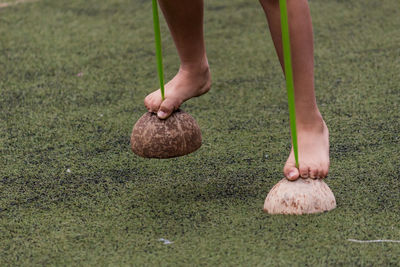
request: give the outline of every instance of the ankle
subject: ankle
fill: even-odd
[[[305,114],[299,114],[296,112],[296,121],[299,130],[323,130],[326,126],[322,116],[319,111],[320,110],[315,110],[317,111],[308,112]]]
[[[181,62],[180,69],[179,68],[180,73],[181,71],[187,73],[198,75],[207,74],[209,73],[209,66],[207,58],[204,58],[204,59],[194,62]]]

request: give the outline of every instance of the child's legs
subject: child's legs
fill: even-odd
[[[160,118],[166,118],[185,101],[192,97],[198,96],[208,91],[211,83],[203,36],[203,0],[158,0],[170,30],[172,36],[180,58],[181,63],[180,68],[177,74],[170,82],[165,85],[165,100],[161,101],[161,94],[158,90],[148,95],[145,99],[145,104],[149,111],[156,112]]]
[[[299,172],[295,167],[293,152],[291,154],[284,169],[285,176],[291,179],[297,179],[300,170],[300,176],[305,177],[326,177],[329,166],[329,137],[328,130],[321,116],[316,103],[314,88],[314,70],[313,47],[313,38],[311,18],[307,0],[287,0],[290,34],[293,73],[295,89],[296,118],[298,134],[299,152]],[[279,0],[260,0],[267,17],[271,34],[281,65],[284,66],[281,33]]]
[[[201,67],[201,64],[207,64],[207,62],[203,32],[203,0],[159,0],[160,5],[174,41],[181,61],[181,68]]]

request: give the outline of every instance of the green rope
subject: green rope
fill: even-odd
[[[155,35],[156,56],[157,60],[157,67],[159,78],[162,100],[164,100],[164,82],[163,65],[162,60],[161,41],[160,26],[158,12],[157,0],[152,0],[153,14],[154,33]]]
[[[290,119],[290,124],[292,139],[294,153],[296,165],[297,169],[299,167],[298,158],[298,147],[297,140],[296,121],[295,102],[294,87],[292,67],[291,59],[290,42],[289,30],[288,17],[287,11],[286,0],[279,0],[281,16],[282,40],[283,45],[284,63],[285,75],[286,79],[286,83],[288,98],[289,113]]]

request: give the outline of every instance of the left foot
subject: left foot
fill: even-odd
[[[296,168],[293,147],[284,168],[284,174],[287,179],[291,180],[295,180],[300,177],[305,178],[324,178],[327,176],[329,168],[329,133],[326,125],[321,116],[317,116],[319,117],[311,123],[299,123],[298,121],[297,128],[299,163],[299,169]]]
[[[157,116],[161,119],[165,119],[169,117],[174,110],[178,109],[181,104],[188,99],[202,95],[206,93],[210,90],[211,82],[211,77],[208,63],[200,67],[195,68],[195,67],[185,69],[181,68],[175,77],[165,85],[165,99],[162,101],[160,89],[157,90],[147,96],[144,101],[145,105],[149,112],[157,113]]]

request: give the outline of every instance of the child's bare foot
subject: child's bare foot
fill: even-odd
[[[329,133],[326,125],[321,116],[317,116],[318,119],[313,121],[312,123],[303,124],[298,122],[297,125],[298,145],[299,155],[299,170],[295,166],[293,147],[284,168],[284,174],[287,179],[291,180],[295,180],[300,177],[305,178],[324,178],[327,176],[329,168]]]
[[[211,84],[211,77],[208,65],[200,68],[186,68],[188,69],[180,68],[180,69],[174,78],[165,85],[165,99],[162,101],[160,89],[153,92],[147,96],[144,101],[145,105],[150,112],[157,113],[157,116],[161,119],[165,119],[169,117],[173,111],[179,108],[182,103],[190,98],[199,96],[209,91]]]

